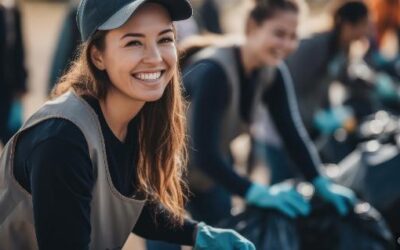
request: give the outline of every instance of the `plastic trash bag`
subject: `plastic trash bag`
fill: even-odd
[[[381,250],[394,249],[394,243],[392,235],[381,215],[369,204],[365,202],[360,202],[356,204],[353,211],[343,218],[337,213],[335,208],[329,204],[327,204],[318,199],[312,199],[312,213],[307,218],[301,218],[297,220],[297,228],[301,242],[301,249],[339,250],[356,249]]]
[[[358,195],[378,209],[386,219],[393,233],[398,240],[398,249],[400,249],[400,184],[399,180],[400,172],[400,152],[398,146],[390,144],[381,145],[376,141],[368,141],[359,147],[339,163],[338,171],[334,177],[335,181],[354,190]]]
[[[235,230],[255,244],[257,250],[296,250],[300,249],[300,244],[295,220],[291,219],[283,214],[275,210],[268,210],[249,206],[245,211],[222,222],[218,227],[226,228],[230,228]]]
[[[400,153],[399,148],[395,145],[388,144],[382,145],[375,141],[370,141],[361,146],[339,163],[339,172],[334,178],[336,182],[352,189],[365,200],[381,211],[387,210],[394,204],[400,200],[400,184],[399,180],[400,172]]]
[[[345,217],[340,217],[334,208],[315,198],[312,201],[312,212],[309,216],[293,220],[276,211],[252,207],[248,207],[245,211],[222,222],[219,226],[226,228],[230,228],[235,230],[254,243],[258,250],[280,249],[285,250],[303,249],[334,250],[345,250],[354,249],[361,250],[365,249],[372,250],[379,250],[394,249],[392,236],[380,214],[367,203],[360,203],[355,206],[354,211]]]

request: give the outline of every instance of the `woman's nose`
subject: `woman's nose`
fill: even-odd
[[[143,60],[146,63],[158,63],[162,61],[162,58],[161,53],[157,45],[151,45],[146,48]]]

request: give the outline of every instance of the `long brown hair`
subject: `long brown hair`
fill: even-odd
[[[140,120],[139,131],[139,145],[137,173],[138,191],[146,196],[150,202],[160,202],[176,221],[182,224],[184,216],[184,205],[186,198],[185,170],[186,162],[186,107],[181,92],[180,76],[178,68],[167,86],[163,95],[159,100],[146,103],[138,115]],[[111,83],[106,73],[97,69],[90,59],[90,50],[93,45],[102,52],[105,48],[105,41],[106,31],[97,31],[89,41],[82,44],[79,52],[70,69],[60,80],[52,92],[52,97],[58,96],[72,88],[79,95],[89,95],[101,100],[106,96],[108,87]]]

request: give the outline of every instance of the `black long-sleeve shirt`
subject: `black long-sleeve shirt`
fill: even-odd
[[[81,131],[71,122],[61,119],[51,119],[40,123],[22,134],[17,143],[15,158],[14,174],[19,183],[32,194],[36,235],[40,249],[88,249],[91,229],[90,218],[90,204],[95,179],[93,175],[92,166],[86,141]],[[135,193],[136,167],[137,157],[135,153],[138,147],[137,132],[137,123],[135,119],[130,123],[126,142],[119,141],[108,127],[97,100],[86,98],[98,115],[105,141],[108,164],[113,184],[120,193],[126,196],[131,196]],[[194,222],[187,220],[182,227],[172,226],[171,219],[167,212],[158,205],[151,203],[146,203],[138,220],[132,231],[142,237],[155,240],[162,240],[184,245],[193,245]]]
[[[185,70],[184,81],[186,93],[191,102],[193,119],[191,123],[193,127],[190,137],[193,142],[193,160],[196,166],[201,166],[205,172],[217,182],[233,193],[244,197],[251,182],[235,173],[231,164],[221,152],[219,146],[219,141],[223,133],[222,120],[229,101],[229,87],[227,75],[219,64],[209,59],[205,59],[194,64]],[[319,159],[304,130],[298,111],[296,99],[287,75],[288,73],[278,69],[271,85],[263,94],[262,103],[268,106],[277,129],[285,144],[286,148],[299,167],[303,175],[309,180],[315,178],[318,174]],[[250,76],[246,76],[241,60],[239,48],[236,48],[236,59],[239,63],[237,71],[240,79],[240,112],[242,119],[246,122],[250,122],[250,112],[253,107],[252,100],[255,94],[256,86],[257,71],[253,72]]]

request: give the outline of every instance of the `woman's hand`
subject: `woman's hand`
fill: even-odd
[[[356,197],[352,190],[347,188],[340,185],[335,184],[325,177],[320,176],[315,178],[312,182],[315,188],[316,193],[322,197],[325,201],[329,202],[335,206],[339,214],[343,216],[347,215],[349,212],[349,208],[355,205]]]
[[[214,228],[205,224],[201,222],[197,226],[196,240],[195,243],[194,250],[256,250],[255,246],[249,241],[245,238],[233,230],[227,229]]]

